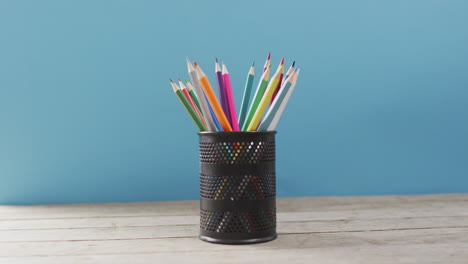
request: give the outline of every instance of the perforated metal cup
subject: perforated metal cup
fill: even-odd
[[[276,238],[276,188],[275,165],[275,131],[267,132],[199,132],[200,143],[199,147],[200,153],[200,239],[210,242],[229,244],[240,244],[266,242]]]

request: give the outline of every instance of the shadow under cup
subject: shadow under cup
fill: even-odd
[[[265,242],[276,238],[276,187],[275,164],[275,138],[276,130],[266,132],[199,132],[200,170],[200,239],[210,242],[228,244],[241,244]]]

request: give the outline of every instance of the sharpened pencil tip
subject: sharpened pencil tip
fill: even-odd
[[[253,68],[255,66],[255,62],[253,62],[252,65]]]
[[[170,77],[169,80],[172,84],[173,82],[173,81]]]
[[[188,83],[190,82],[186,79],[183,80],[187,83]]]
[[[216,72],[221,72],[222,71],[218,61],[216,57],[215,68],[215,72],[218,73]]]
[[[295,81],[296,82],[298,78],[298,76],[300,72],[300,67],[295,74],[294,82]]]
[[[178,79],[179,85],[181,89],[183,89],[187,88],[184,84],[181,79]]]
[[[295,61],[293,61],[292,66],[293,67],[295,67]]]
[[[267,60],[270,60],[271,53],[269,51],[268,55]]]
[[[188,57],[186,55],[187,67],[189,73],[195,70],[194,69],[194,68]]]
[[[284,63],[284,57],[283,57],[280,64],[283,65]]]
[[[218,61],[216,57],[215,60],[217,64],[218,62]]]
[[[197,62],[195,61],[192,63],[196,66],[198,66]]]

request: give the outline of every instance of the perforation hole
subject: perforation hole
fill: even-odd
[[[245,175],[223,176],[200,174],[200,194],[201,198],[216,200],[230,200],[234,201],[243,200],[260,200],[276,196],[276,182],[274,174],[255,175],[249,174]]]
[[[260,210],[245,212],[221,211],[201,210],[200,215],[200,228],[207,231],[221,233],[252,233],[275,229],[276,227],[276,209],[267,209],[265,210]]]
[[[265,162],[271,162],[275,160],[275,143],[272,141],[262,141],[256,142],[253,141],[249,142],[218,142],[212,143],[200,142],[200,160],[202,163],[215,164],[253,164]]]

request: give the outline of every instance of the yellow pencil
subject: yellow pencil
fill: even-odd
[[[283,63],[281,63],[278,68],[267,87],[260,102],[252,119],[247,128],[247,131],[256,131],[259,123],[260,123],[262,117],[269,103],[279,81],[280,76],[283,70]]]
[[[224,131],[232,131],[232,128],[219,102],[216,96],[208,79],[201,69],[199,65],[195,62],[194,62],[197,72],[199,81],[212,108],[216,116]]]

